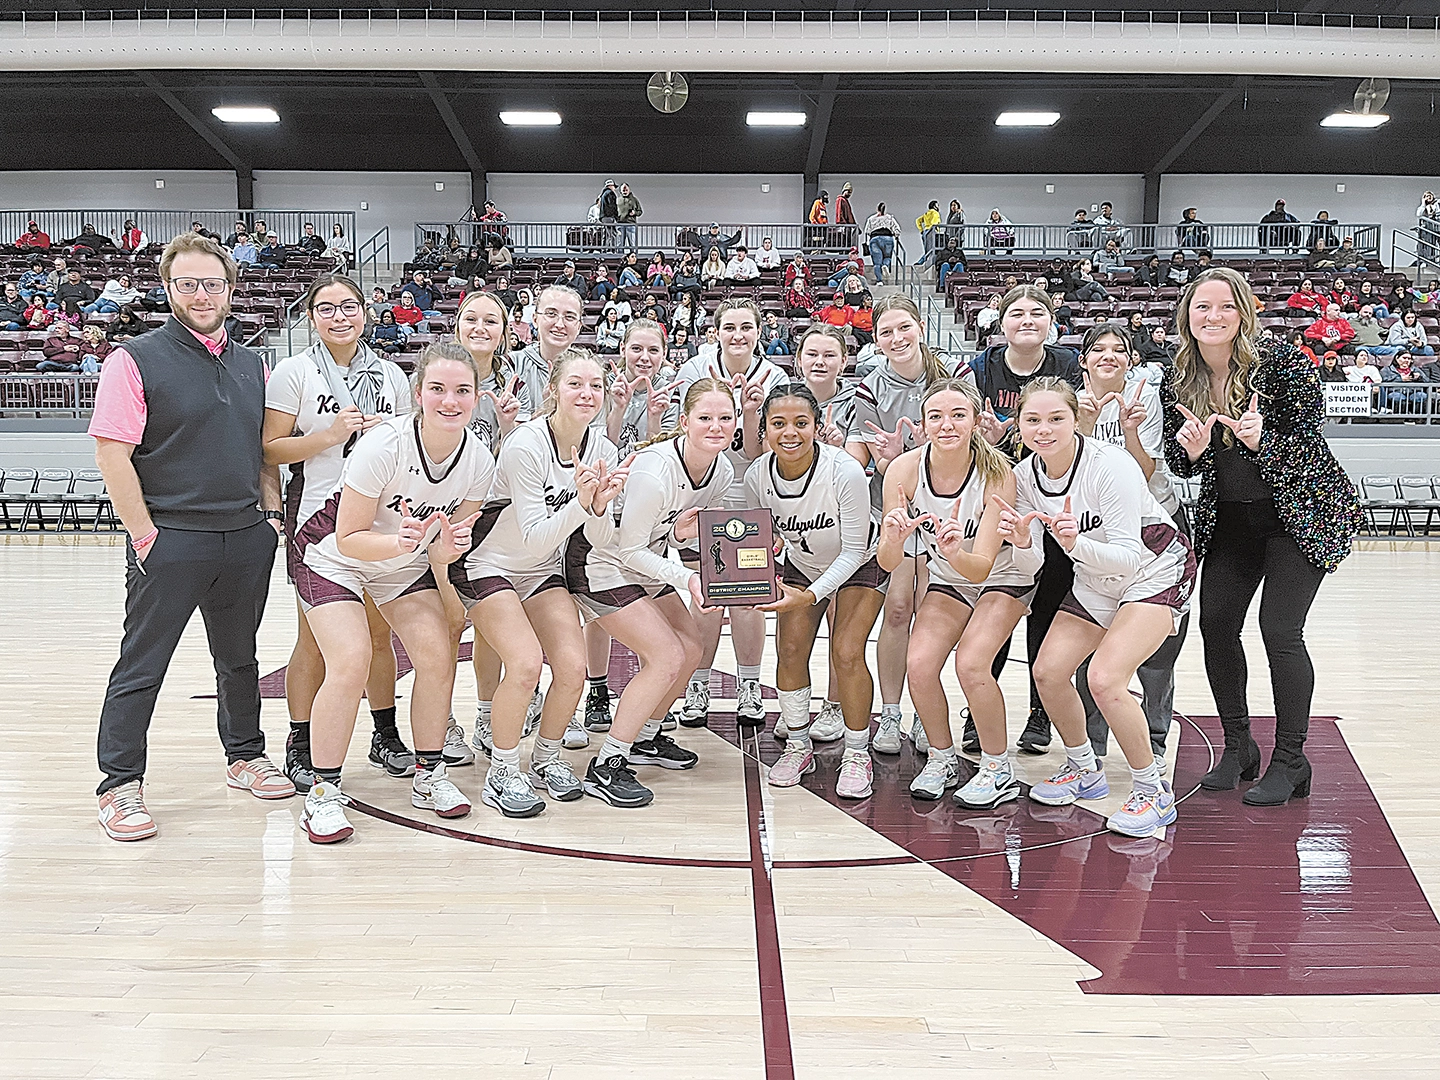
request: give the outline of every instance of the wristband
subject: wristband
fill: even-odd
[[[138,539],[132,538],[131,543],[132,547],[137,553],[151,545],[158,536],[158,528],[152,528],[151,532],[144,536]]]

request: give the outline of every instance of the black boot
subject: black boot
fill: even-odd
[[[1261,753],[1251,734],[1248,718],[1240,721],[1221,721],[1224,728],[1224,751],[1218,764],[1200,779],[1200,786],[1208,791],[1235,790],[1240,780],[1254,780],[1259,774]]]
[[[1308,725],[1308,717],[1300,720],[1293,730],[1287,728],[1285,718],[1277,718],[1276,745],[1264,776],[1244,794],[1242,802],[1256,806],[1271,806],[1282,805],[1292,798],[1303,798],[1309,796],[1313,771],[1303,751]]]

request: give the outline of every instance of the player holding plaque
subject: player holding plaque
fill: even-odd
[[[781,722],[787,727],[785,751],[768,773],[771,786],[792,787],[815,768],[811,731],[810,658],[820,623],[829,607],[835,609],[829,650],[839,679],[840,702],[845,724],[845,750],[837,782],[837,795],[857,800],[871,795],[873,771],[869,750],[869,727],[875,687],[866,662],[866,641],[882,607],[888,576],[876,562],[877,529],[873,524],[867,479],[863,467],[840,447],[816,440],[823,427],[822,411],[814,395],[803,382],[788,382],[773,389],[762,406],[762,426],[771,447],[747,472],[745,487],[749,501],[774,513],[774,531],[785,540],[786,560],[779,599],[761,609],[777,613],[777,683]]]
[[[765,605],[777,599],[773,522],[769,511],[750,509],[702,510],[699,515],[700,565],[699,570],[702,601],[706,607]]]

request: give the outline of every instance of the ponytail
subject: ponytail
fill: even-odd
[[[711,377],[704,377],[693,382],[686,391],[682,402],[681,415],[688,416],[705,394],[712,392],[722,394],[734,404],[734,388],[730,384]],[[634,449],[637,451],[656,444],[675,439],[684,434],[684,430],[678,426],[659,433],[635,445]]]
[[[925,404],[932,397],[942,392],[956,392],[967,398],[976,421],[969,440],[969,448],[977,471],[986,487],[1000,483],[1011,470],[1011,462],[997,447],[992,445],[983,437],[978,421],[983,409],[983,401],[978,389],[968,381],[952,378],[941,378],[930,385],[921,401],[921,423],[923,429]]]
[[[898,293],[883,298],[873,306],[873,325],[877,327],[882,315],[892,311],[900,311],[911,319],[920,330],[920,340],[919,345],[922,361],[925,385],[927,389],[935,383],[947,378],[947,374],[938,355],[924,339],[924,323],[917,306],[908,296]]]

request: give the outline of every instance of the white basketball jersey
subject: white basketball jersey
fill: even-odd
[[[921,456],[914,495],[910,501],[909,511],[911,518],[928,513],[941,520],[949,518],[959,499],[958,519],[962,525],[964,538],[961,547],[965,552],[972,552],[986,504],[985,484],[973,458],[965,480],[956,492],[936,492],[930,465],[931,448],[927,446]],[[984,585],[1024,585],[1033,582],[1043,556],[1035,557],[1033,552],[1018,551],[1008,543],[1003,543]],[[929,560],[929,572],[932,579],[950,586],[965,589],[977,584],[962,576],[937,549],[937,528],[928,522],[917,531]]]
[[[1146,411],[1146,418],[1141,424],[1138,435],[1141,446],[1155,462],[1155,468],[1148,482],[1149,489],[1167,512],[1173,515],[1180,505],[1165,459],[1164,449],[1163,412],[1158,388],[1147,376],[1147,381],[1141,393],[1141,399]],[[1093,438],[1109,445],[1125,448],[1125,436],[1120,417],[1121,402],[1112,400],[1103,407],[1096,421]],[[1139,378],[1132,369],[1131,378],[1127,379],[1125,393],[1127,401],[1132,400]]]

